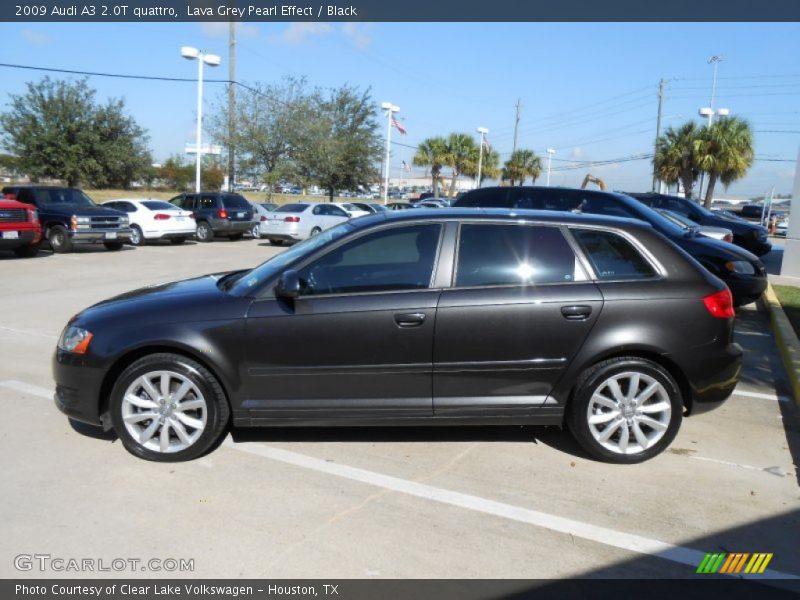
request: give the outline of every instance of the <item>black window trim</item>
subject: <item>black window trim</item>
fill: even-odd
[[[292,270],[299,271],[319,258],[343,245],[380,231],[425,225],[440,225],[439,237],[430,280],[427,287],[396,290],[385,290],[327,293],[323,294],[303,295],[298,296],[294,301],[301,301],[305,299],[318,299],[327,298],[411,293],[420,292],[441,291],[442,287],[436,287],[433,283],[439,283],[440,279],[438,275],[440,262],[443,252],[443,244],[446,237],[447,223],[444,219],[433,219],[427,220],[404,221],[399,223],[388,223],[359,232],[352,236],[346,236],[330,245],[320,248],[312,255],[287,266],[284,270]],[[276,277],[266,282],[256,294],[255,301],[271,300],[276,298],[274,289],[280,277],[280,273]]]
[[[494,219],[487,220],[481,219],[466,219],[458,222],[458,229],[455,241],[451,281],[448,289],[461,290],[494,289],[524,287],[534,288],[554,285],[558,286],[591,283],[595,281],[595,275],[593,270],[587,269],[586,260],[582,253],[576,251],[577,242],[569,235],[563,223],[547,221],[516,220]],[[464,225],[476,225],[474,224],[491,225],[505,225],[547,227],[559,230],[574,254],[584,272],[586,279],[558,282],[496,284],[469,286],[456,286],[458,265],[460,250],[461,230]]]

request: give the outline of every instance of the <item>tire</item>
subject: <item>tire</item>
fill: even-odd
[[[310,232],[310,237],[312,237],[320,233],[321,233],[322,229],[319,227],[314,227]]]
[[[131,244],[134,246],[142,246],[146,244],[146,240],[141,229],[138,225],[131,225]]]
[[[119,241],[114,241],[112,242],[103,242],[104,247],[109,251],[117,251],[121,250],[123,246],[123,242]]]
[[[73,243],[67,231],[63,226],[56,225],[47,230],[47,239],[54,253],[68,253],[72,251]]]
[[[111,419],[116,433],[128,451],[139,458],[159,462],[176,462],[194,459],[204,454],[218,442],[228,423],[230,410],[224,391],[215,376],[199,363],[184,356],[168,353],[159,353],[143,357],[132,364],[121,374],[115,383],[110,396]],[[184,395],[171,404],[163,404],[160,397],[165,371],[167,375],[168,399],[185,387]],[[153,401],[144,384],[146,378],[158,398]],[[132,396],[139,398],[135,405],[128,400]],[[141,414],[153,414],[155,418],[141,418]],[[183,410],[175,410],[184,403],[188,407]],[[163,433],[166,424],[166,438]]]
[[[36,244],[31,244],[19,247],[13,249],[14,254],[19,258],[30,258],[35,257],[38,253],[40,246],[37,242]]]
[[[254,225],[250,232],[253,239],[260,239],[260,227],[258,224]]]
[[[622,357],[603,361],[586,370],[579,379],[573,396],[567,408],[567,423],[571,432],[582,448],[594,458],[607,462],[622,464],[642,463],[662,452],[673,441],[681,425],[683,407],[680,389],[673,377],[661,366],[651,361],[636,357]],[[632,402],[628,399],[630,387],[638,380],[637,393]],[[651,393],[637,405],[635,399],[652,389]],[[620,393],[615,395],[612,381],[616,382]],[[598,420],[590,425],[590,416]],[[605,432],[607,439],[602,440]]]
[[[232,234],[229,236],[229,240],[232,241],[238,241],[242,239],[244,234],[240,233],[236,234]]]
[[[171,238],[170,241],[173,245],[178,245],[183,244],[186,240],[186,238],[180,237],[178,238]]]
[[[198,241],[204,243],[212,242],[214,238],[214,234],[213,231],[208,223],[204,221],[197,222],[196,236]]]

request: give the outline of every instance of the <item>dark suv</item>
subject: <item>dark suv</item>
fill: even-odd
[[[592,191],[579,189],[520,186],[516,187],[488,187],[467,192],[454,203],[458,207],[495,207],[518,208],[575,212],[636,219],[649,223],[657,231],[671,240],[727,284],[733,295],[735,305],[738,306],[756,301],[767,287],[766,271],[762,262],[753,254],[733,244],[703,236],[696,230],[681,228],[652,209],[631,197],[624,194]]]
[[[192,459],[214,447],[231,416],[234,426],[462,425],[567,424],[581,445],[594,457],[620,463],[640,462],[663,451],[676,435],[683,415],[717,405],[732,393],[740,372],[742,349],[732,341],[734,314],[727,286],[647,225],[636,221],[564,213],[497,210],[434,209],[380,213],[345,222],[299,243],[252,270],[205,276],[138,290],[98,304],[73,317],[62,334],[53,362],[57,407],[75,419],[114,428],[127,450],[144,459],[166,461]]]
[[[697,202],[685,198],[653,193],[630,193],[630,195],[651,208],[670,210],[684,215],[699,225],[703,225],[726,228],[732,231],[734,237],[733,242],[758,256],[766,254],[771,250],[772,246],[768,240],[766,228],[742,219],[732,218],[709,210]],[[761,217],[761,207],[758,207],[759,211],[757,217]]]
[[[238,240],[251,231],[253,224],[253,209],[249,202],[241,195],[233,193],[203,192],[198,194],[194,193],[182,194],[171,199],[171,203],[183,209],[193,212],[197,224],[196,239],[201,242],[212,242],[215,235],[227,237],[232,240]]]
[[[7,186],[2,189],[2,195],[14,198],[18,201],[36,208],[42,229],[42,237],[47,240],[54,253],[69,253],[76,244],[103,244],[107,250],[121,250],[123,244],[130,241],[132,231],[129,225],[129,219],[126,213],[97,205],[83,192],[77,188],[35,185]]]

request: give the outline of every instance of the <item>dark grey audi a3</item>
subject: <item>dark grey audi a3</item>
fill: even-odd
[[[252,270],[210,275],[136,290],[92,306],[71,319],[60,338],[54,359],[57,406],[72,419],[113,428],[129,452],[147,460],[176,461],[196,458],[212,448],[230,424],[234,426],[566,425],[586,452],[597,459],[620,463],[638,463],[663,451],[676,436],[683,416],[718,405],[732,393],[740,372],[742,350],[732,339],[734,310],[728,288],[665,237],[640,221],[563,213],[485,209],[422,209],[372,215],[343,223],[284,251]]]

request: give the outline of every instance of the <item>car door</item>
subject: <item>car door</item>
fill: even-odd
[[[443,291],[438,305],[434,346],[434,411],[437,416],[509,416],[530,414],[549,402],[550,391],[582,345],[602,309],[602,297],[596,285],[590,281],[561,229],[556,226],[513,223],[465,223],[460,226],[453,286]]]
[[[432,350],[436,306],[440,291],[431,285],[443,226],[438,222],[387,226],[341,243],[297,268],[303,291],[297,299],[265,298],[254,302],[248,315],[246,329],[246,358],[242,375],[248,398],[244,406],[255,420],[285,417],[331,419],[343,418],[430,417],[432,413]]]

